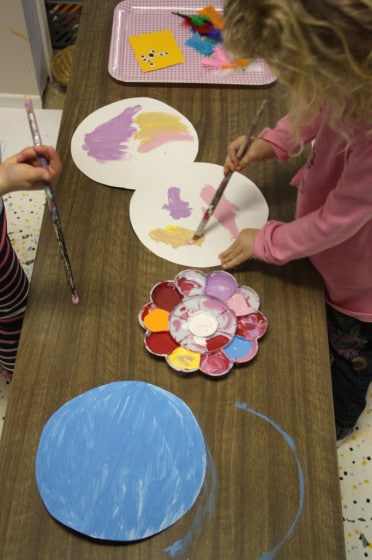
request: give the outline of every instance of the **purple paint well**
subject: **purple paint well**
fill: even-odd
[[[83,148],[89,156],[93,157],[98,163],[105,163],[111,161],[116,161],[126,159],[128,147],[128,142],[137,131],[137,129],[133,124],[133,118],[141,109],[140,104],[127,108],[118,115],[97,127],[91,132],[85,134]]]
[[[238,285],[234,277],[230,274],[223,271],[216,271],[207,275],[206,280],[205,292],[207,295],[215,297],[221,300],[226,301],[234,294],[238,286]]]

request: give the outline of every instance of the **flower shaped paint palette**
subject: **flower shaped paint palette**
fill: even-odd
[[[150,301],[141,308],[139,315],[139,322],[146,331],[144,341],[146,349],[153,355],[163,357],[171,368],[181,373],[190,373],[199,371],[209,376],[221,376],[227,374],[235,364],[244,363],[253,359],[258,351],[258,341],[267,331],[267,319],[259,310],[259,298],[257,293],[249,287],[239,285],[233,275],[224,271],[214,271],[208,274],[195,269],[186,269],[177,274],[174,280],[163,281],[154,285],[150,292]]]

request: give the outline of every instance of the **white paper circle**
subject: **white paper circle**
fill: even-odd
[[[198,152],[198,136],[193,126],[188,119],[175,109],[160,101],[151,98],[137,97],[118,101],[100,108],[85,118],[76,129],[71,140],[71,153],[75,164],[82,172],[94,181],[110,186],[134,190],[142,184],[141,173],[143,169],[150,169],[155,162],[165,166],[170,162],[193,162]]]
[[[170,232],[171,241],[174,232],[181,228],[190,231],[190,239],[197,228],[223,177],[223,167],[215,164],[194,162],[181,166],[177,164],[169,165],[167,169],[156,167],[142,174],[142,186],[133,193],[129,207],[131,224],[140,241],[156,255],[174,263],[189,267],[199,268],[216,266],[220,264],[219,254],[229,247],[240,231],[245,228],[261,228],[268,218],[268,206],[262,194],[255,184],[242,174],[234,173],[205,229],[205,238],[200,245],[187,243],[176,248],[167,242],[159,241],[159,237],[165,237],[161,230]]]

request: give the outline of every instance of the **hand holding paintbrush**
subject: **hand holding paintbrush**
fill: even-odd
[[[192,238],[189,242],[191,244],[203,235],[206,225],[216,208],[216,207],[222,196],[224,191],[228,184],[234,171],[229,171],[221,182],[204,214],[202,219]],[[244,155],[248,147],[254,131],[262,114],[266,107],[268,101],[264,100],[255,116],[247,133],[237,153],[237,159],[240,160]]]

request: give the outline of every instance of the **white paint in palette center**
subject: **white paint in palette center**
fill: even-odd
[[[190,332],[194,335],[200,337],[208,337],[213,335],[217,331],[218,327],[218,321],[216,317],[209,313],[203,312],[201,311],[194,314],[188,319],[187,323],[187,327]]]

